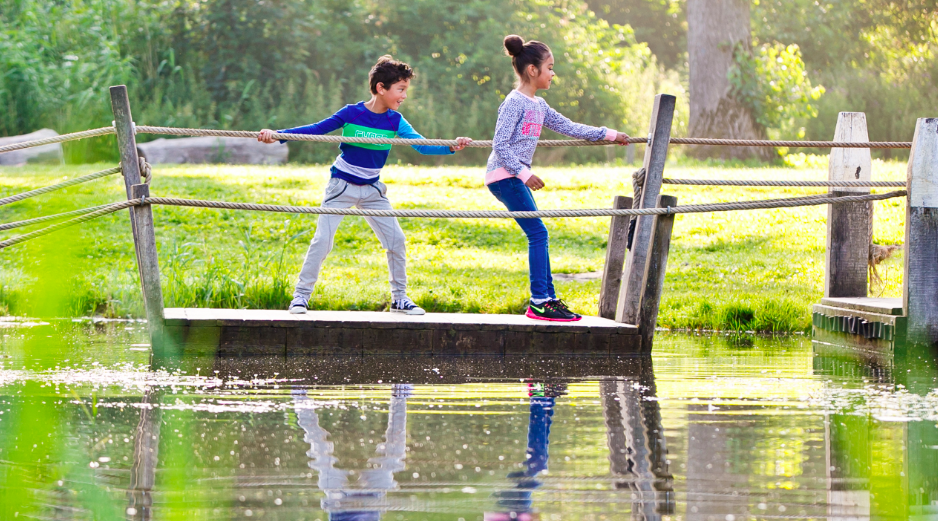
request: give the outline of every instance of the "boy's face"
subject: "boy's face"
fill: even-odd
[[[376,84],[377,92],[377,96],[381,98],[387,107],[394,110],[398,109],[407,97],[407,93],[410,83],[410,78],[393,83],[387,89],[380,83]]]

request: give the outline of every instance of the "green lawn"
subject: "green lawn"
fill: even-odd
[[[823,286],[826,206],[677,216],[659,324],[666,327],[779,331],[808,329],[811,305],[820,298]],[[313,216],[167,207],[155,207],[155,218],[166,306],[285,308],[317,218]],[[126,210],[0,252],[0,314],[143,316]],[[526,241],[514,221],[402,219],[408,242],[410,296],[430,312],[519,313],[528,298]],[[326,166],[287,166],[279,167],[198,165],[154,167],[153,195],[317,206],[327,179]],[[320,309],[385,310],[389,301],[385,255],[363,218],[347,217],[340,229],[310,306]],[[381,177],[389,186],[388,196],[397,208],[502,209],[482,183],[483,168],[390,166]],[[631,167],[586,166],[536,169],[548,186],[535,195],[541,209],[608,207],[614,194],[631,195]],[[555,274],[602,270],[609,218],[547,219],[551,240],[552,267]],[[118,201],[125,195],[118,175],[0,208],[0,223]],[[666,177],[757,179],[826,179],[826,160],[809,157],[797,167],[728,167],[697,163],[668,165]],[[110,167],[106,165],[53,166],[0,167],[0,197]],[[771,198],[821,193],[822,189],[754,189],[665,186],[665,192],[677,196],[680,204]],[[903,242],[904,200],[875,202],[877,243]],[[596,314],[599,280],[556,283],[559,293],[577,311]],[[901,252],[881,268],[886,285],[874,287],[874,295],[894,296],[901,294]],[[905,163],[874,161],[875,180],[905,180]],[[5,239],[23,231],[19,229],[2,233]]]

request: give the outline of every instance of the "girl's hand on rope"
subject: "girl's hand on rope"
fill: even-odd
[[[268,129],[262,129],[259,134],[258,138],[257,138],[259,142],[270,144],[274,143],[274,142],[278,140],[273,137],[276,132],[272,130]]]
[[[544,187],[545,183],[539,177],[535,175],[531,175],[525,183],[530,189],[535,191],[540,189]]]
[[[629,144],[628,139],[629,141],[629,136],[625,133],[620,131],[616,131],[617,133],[616,137],[614,142],[619,143],[620,146],[624,146]]]
[[[472,142],[472,139],[467,137],[456,137],[457,145],[455,146],[450,146],[449,148],[451,152],[456,152],[461,150],[465,148],[468,144]]]

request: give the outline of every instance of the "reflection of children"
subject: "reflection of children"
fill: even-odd
[[[519,80],[517,88],[509,93],[499,107],[492,152],[488,160],[485,183],[494,196],[511,211],[536,211],[537,207],[531,191],[545,187],[544,182],[530,171],[533,156],[543,127],[568,136],[595,141],[604,139],[613,140],[624,145],[628,143],[628,135],[603,127],[593,127],[573,122],[548,106],[544,99],[536,96],[538,90],[550,88],[553,77],[554,59],[547,45],[537,41],[524,42],[518,35],[508,35],[503,42]],[[529,248],[529,271],[531,298],[526,315],[535,319],[557,321],[577,321],[583,317],[571,311],[556,295],[552,281],[548,248],[548,232],[541,219],[516,219],[526,235]]]
[[[565,384],[528,383],[530,402],[528,440],[524,470],[509,473],[507,477],[517,482],[514,488],[496,492],[497,504],[502,512],[484,512],[484,521],[532,521],[538,519],[537,513],[532,512],[531,492],[541,485],[536,476],[547,469],[549,437],[556,397],[566,393]]]
[[[369,101],[346,106],[328,118],[314,124],[278,131],[285,133],[320,135],[342,128],[343,136],[358,137],[423,139],[397,110],[407,97],[407,91],[414,73],[407,64],[394,60],[389,56],[383,56],[369,73],[371,97]],[[393,209],[386,195],[387,187],[378,179],[392,145],[342,143],[339,147],[341,152],[331,167],[331,178],[326,188],[322,208],[345,208],[356,207],[364,209],[387,210]],[[405,237],[396,217],[364,217],[387,252],[392,299],[391,311],[413,315],[424,314],[424,310],[415,305],[406,295],[406,266]],[[334,237],[343,215],[323,215],[319,217],[318,224],[304,261],[289,309],[290,313],[305,313],[323,262],[333,246]],[[427,155],[445,155],[463,149],[472,139],[460,137],[456,147],[434,146],[413,146],[416,151]],[[272,144],[276,139],[274,131],[264,128],[257,140]]]
[[[398,486],[393,474],[405,469],[407,398],[412,394],[413,386],[409,384],[395,384],[392,388],[392,394],[389,410],[388,426],[385,435],[385,442],[377,446],[376,456],[369,459],[365,469],[359,472],[358,487],[350,488],[348,481],[349,471],[334,468],[338,460],[333,456],[334,443],[326,440],[330,433],[319,425],[319,418],[305,391],[293,391],[299,427],[305,431],[304,441],[310,443],[310,450],[306,453],[310,458],[309,467],[318,471],[318,485],[325,495],[321,502],[321,508],[327,513],[329,521],[378,521],[383,511],[387,510],[386,493]]]

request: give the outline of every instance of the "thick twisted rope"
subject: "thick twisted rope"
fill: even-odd
[[[682,185],[719,186],[755,186],[778,187],[905,187],[907,182],[901,181],[819,181],[797,180],[716,180],[694,179],[679,179],[663,178],[663,184]]]
[[[103,206],[82,216],[38,230],[3,241],[0,241],[0,250],[56,231],[65,228],[133,206],[143,204],[142,199],[133,199]]]
[[[109,206],[111,205],[102,205],[93,207],[77,210],[56,214],[14,222],[0,224],[0,231],[29,226],[45,222],[63,219],[70,217],[88,214]]]
[[[670,138],[670,144],[729,146],[784,147],[801,147],[820,148],[825,147],[848,148],[911,148],[911,142],[866,142],[802,141],[746,140],[694,138]],[[280,140],[337,143],[356,143],[402,145],[457,146],[457,140],[435,139],[368,138],[327,135],[315,135],[278,133],[276,137]],[[248,138],[257,138],[261,132],[228,130],[183,128],[136,125],[136,132],[142,133],[189,136],[206,136]],[[538,140],[538,147],[613,145],[618,142],[602,140],[595,141],[563,139],[561,140]],[[476,140],[466,146],[475,148],[491,148],[493,140]],[[649,138],[631,137],[627,142],[631,144],[647,143]]]
[[[911,142],[847,142],[825,141],[792,141],[770,140],[746,140],[724,139],[694,138],[670,138],[670,144],[722,146],[776,147],[799,148],[849,148],[894,149],[911,148]]]
[[[609,208],[595,209],[565,209],[515,212],[492,210],[383,210],[348,208],[332,208],[241,203],[158,197],[146,197],[146,204],[239,210],[262,211],[286,213],[415,218],[505,218],[514,219],[591,217],[676,214],[683,213],[698,213],[807,206],[888,199],[908,195],[904,190],[880,194],[835,197],[820,195],[791,198],[678,206],[666,208],[613,209]]]
[[[317,135],[278,133],[275,137],[279,140],[334,143],[344,143],[381,144],[419,146],[454,146],[458,144],[456,140],[438,139],[369,138],[332,135]],[[163,127],[136,125],[136,132],[141,133],[192,136],[205,136],[247,138],[257,138],[261,132],[225,130]],[[538,146],[548,147],[567,146],[587,146],[616,144],[615,142],[602,140],[595,141],[583,140],[539,140]],[[480,140],[469,143],[467,147],[484,148],[492,148],[492,140]],[[647,142],[646,138],[640,142]]]
[[[62,189],[75,185],[111,175],[121,172],[121,167],[117,166],[112,168],[72,179],[67,181],[0,199],[0,206],[8,204],[32,197]]]
[[[260,211],[284,213],[423,218],[509,218],[513,219],[579,217],[596,217],[626,215],[657,215],[687,213],[698,213],[807,206],[878,200],[906,196],[907,191],[896,191],[887,193],[853,196],[833,197],[821,195],[794,198],[679,206],[663,208],[617,209],[566,209],[516,212],[500,211],[424,210],[382,210],[347,208],[331,208],[241,203],[157,197],[140,198],[106,205],[85,215],[20,236],[0,242],[1,249],[132,206],[147,204],[220,209]]]
[[[44,139],[23,142],[2,146],[0,146],[0,153],[56,143],[77,140],[85,138],[111,134],[115,134],[115,130],[112,126],[56,136]]]

